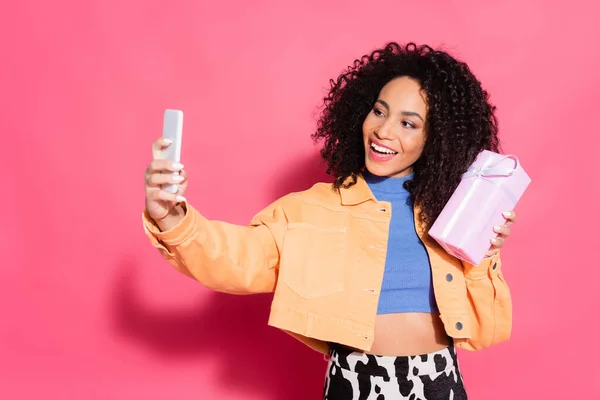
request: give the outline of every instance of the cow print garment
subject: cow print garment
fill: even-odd
[[[424,355],[405,357],[394,357],[371,355],[353,351],[340,346],[333,345],[330,355],[324,389],[324,400],[398,400],[402,399],[413,400],[465,400],[467,397],[458,365],[455,348],[451,346],[440,351]]]

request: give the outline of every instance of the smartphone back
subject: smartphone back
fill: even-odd
[[[164,159],[175,162],[181,162],[182,131],[183,123],[183,112],[179,110],[166,109],[164,114],[163,125],[163,138],[168,139],[173,143],[163,150]]]

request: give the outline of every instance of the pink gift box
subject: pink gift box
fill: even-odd
[[[475,161],[462,177],[459,185],[429,231],[429,235],[435,239],[447,252],[462,260],[474,265],[480,264],[491,245],[490,240],[497,236],[493,229],[494,225],[503,225],[505,220],[501,213],[513,210],[528,186],[531,180],[521,166],[518,158],[512,155],[503,155],[485,150],[478,155]]]

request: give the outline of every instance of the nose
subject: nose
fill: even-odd
[[[394,130],[392,125],[389,121],[385,120],[381,125],[376,128],[374,132],[377,138],[382,140],[387,139],[393,139],[395,135]]]

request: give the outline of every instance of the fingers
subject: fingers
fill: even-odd
[[[492,257],[498,253],[499,251],[499,249],[495,248],[491,248],[491,250],[490,250],[486,253],[486,257]]]
[[[495,232],[500,235],[505,237],[509,235],[511,231],[510,230],[509,225],[505,224],[501,226],[497,225],[493,227],[494,231]]]
[[[180,192],[175,193],[171,193],[166,191],[159,188],[155,188],[148,190],[147,195],[148,198],[155,201],[165,201],[175,203],[180,202],[184,202],[187,200],[182,195],[178,194]]]
[[[161,159],[163,150],[169,146],[172,142],[168,139],[163,138],[161,137],[153,142],[152,147],[152,153],[153,159]]]
[[[492,248],[499,249],[503,247],[505,242],[505,238],[501,237],[497,237],[491,240]]]
[[[182,174],[181,172],[184,166],[180,163],[162,159],[163,150],[171,144],[171,140],[160,137],[152,143],[152,147],[153,159],[146,170],[145,176],[146,184],[152,187],[168,184],[180,184],[187,180],[187,174]]]
[[[510,234],[511,233],[508,224],[505,224],[501,226],[498,225],[494,226],[494,232],[498,234],[499,235],[495,238],[491,240],[492,249],[498,249],[504,246],[505,240]]]
[[[509,226],[518,221],[516,220],[518,219],[516,213],[513,211],[503,212],[503,217],[506,219],[505,226]]]
[[[157,172],[155,173],[150,173],[146,175],[146,184],[150,187],[159,187],[163,185],[167,185],[171,184],[176,185],[183,183],[187,177],[169,172],[163,173]]]
[[[486,256],[490,256],[496,253],[504,246],[506,238],[511,234],[510,226],[517,221],[517,217],[514,211],[503,212],[503,216],[507,221],[502,225],[496,225],[493,229],[496,234],[497,232],[497,237],[490,241],[491,246]]]
[[[160,172],[164,171],[179,172],[184,168],[183,164],[166,160],[154,159],[149,165],[146,172],[149,173],[153,173]]]

